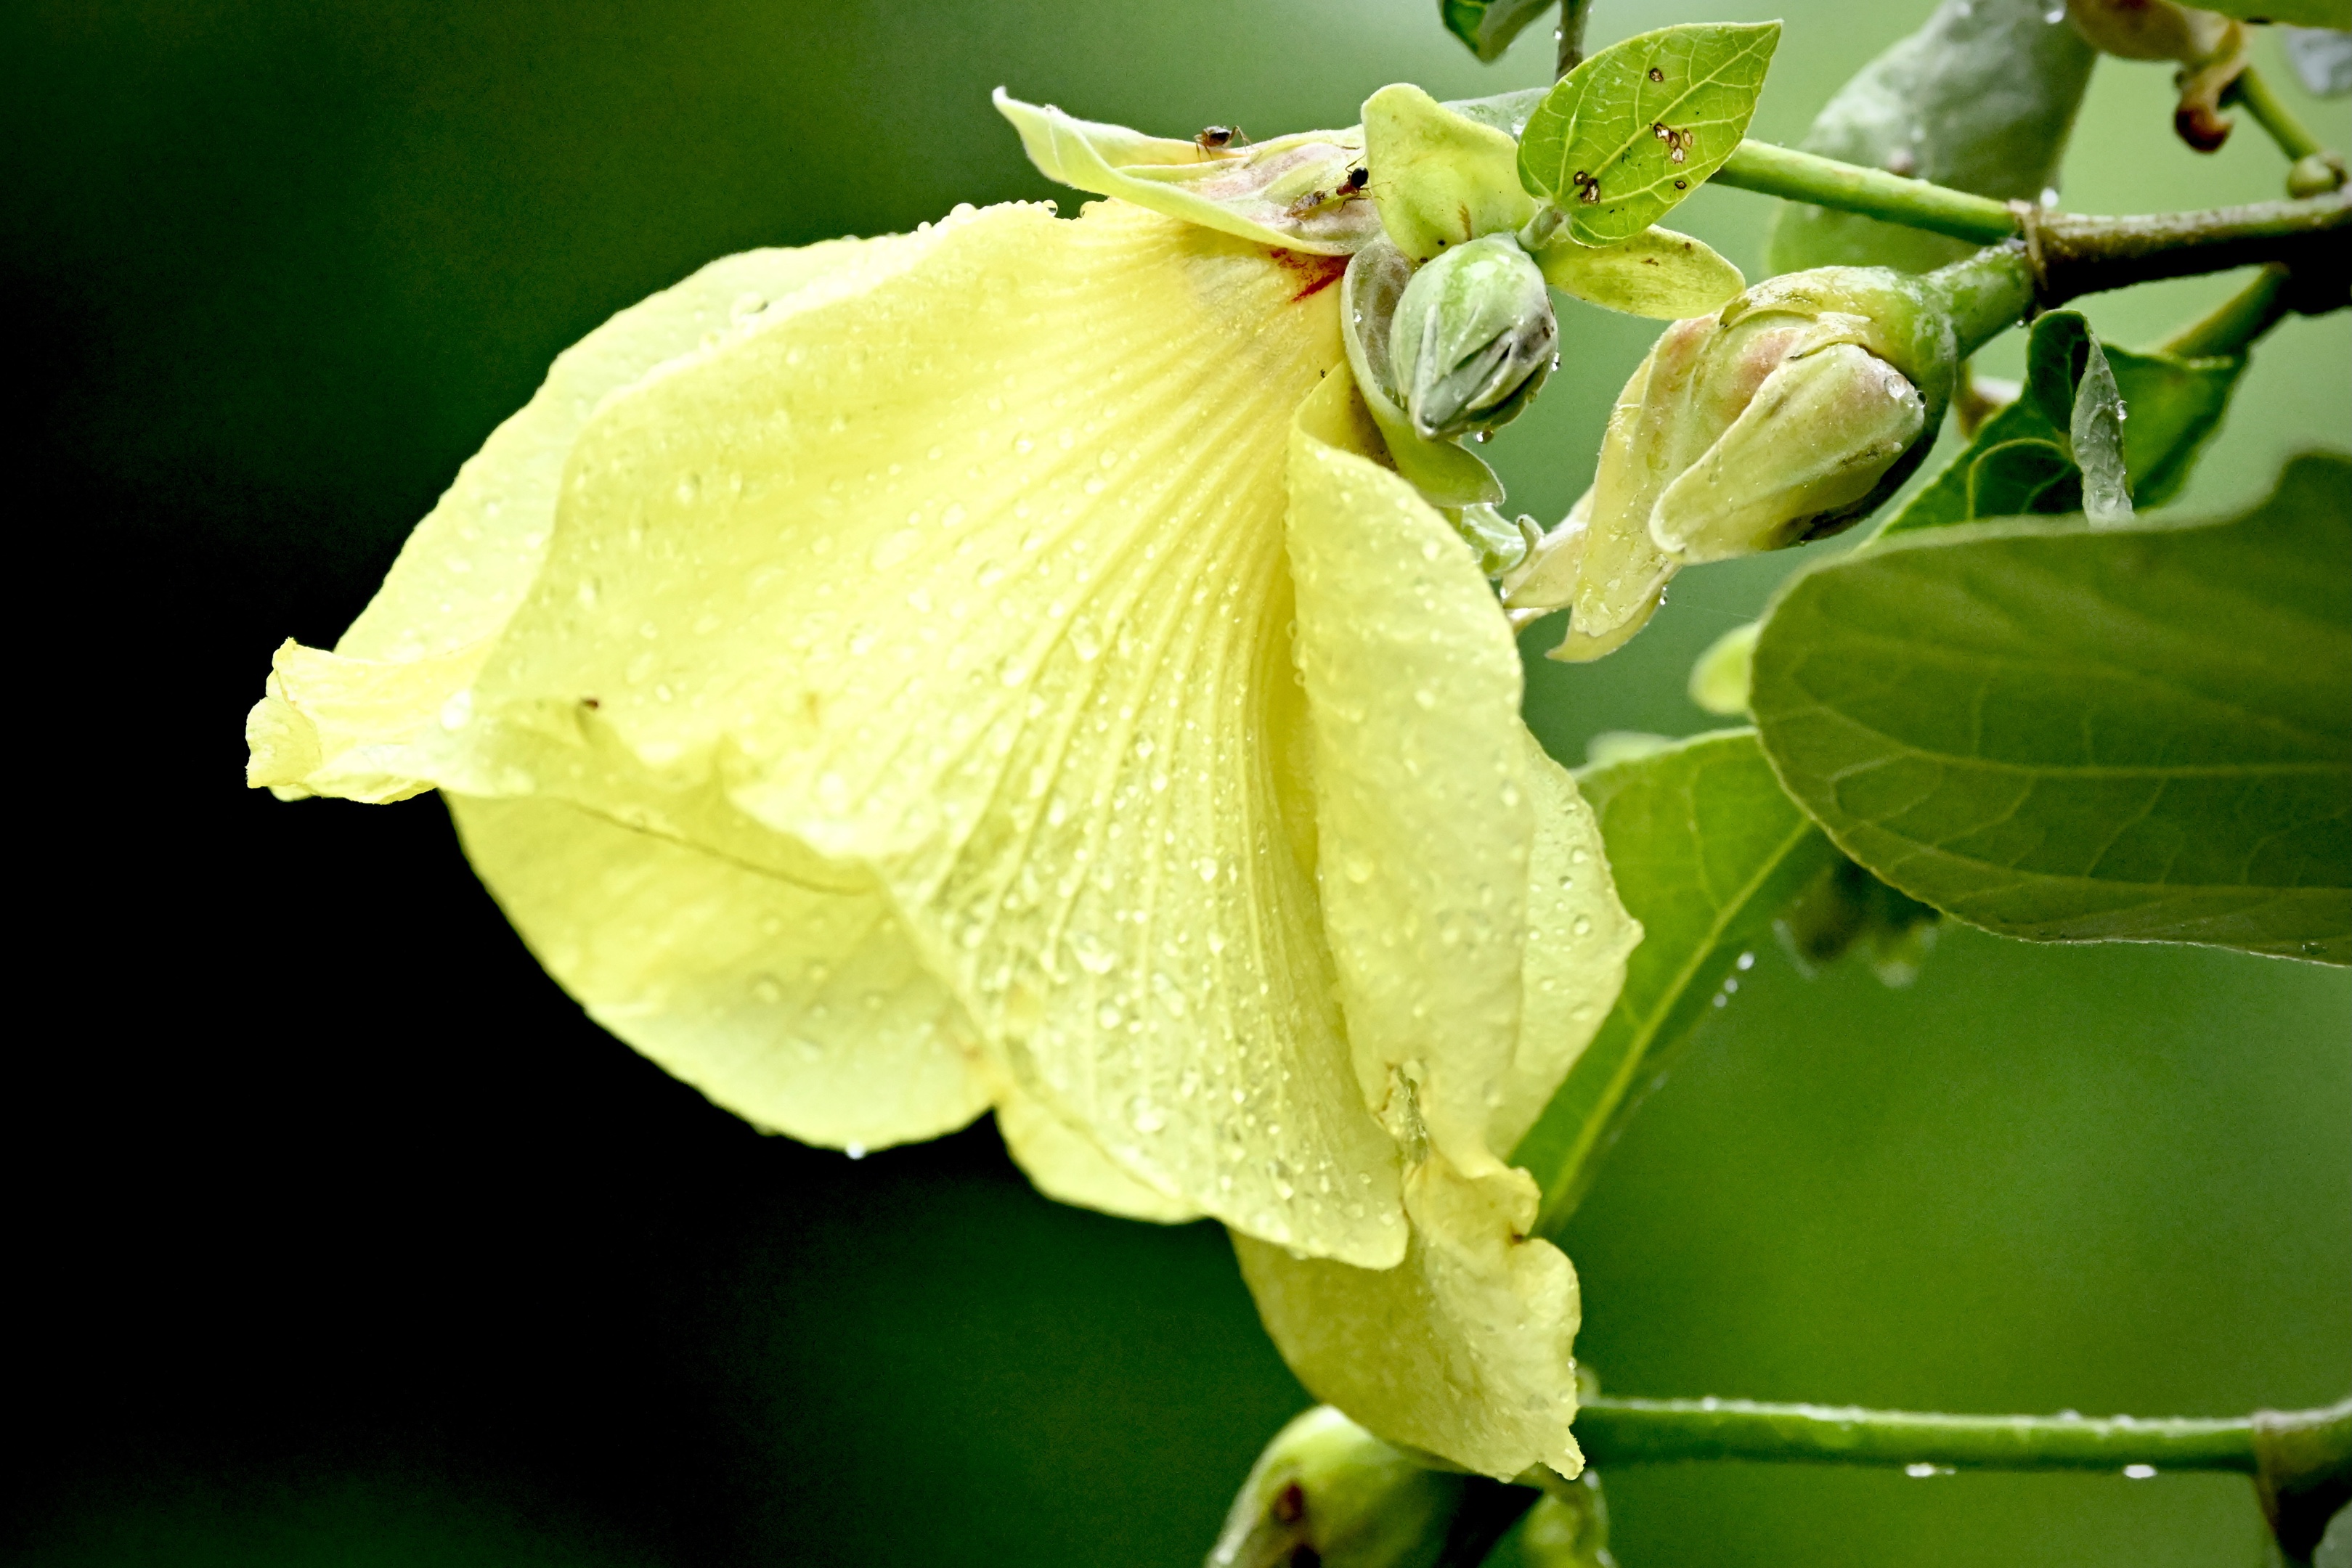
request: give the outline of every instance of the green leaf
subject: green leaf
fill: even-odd
[[[1554,1235],[1581,1197],[1598,1159],[1622,1124],[1637,1084],[1654,1078],[1661,1052],[1687,1034],[1719,995],[1740,954],[1769,936],[1773,915],[1830,863],[1835,852],[1778,784],[1750,729],[1714,733],[1580,772],[1578,787],[1599,819],[1618,895],[1645,930],[1612,1011],[1511,1157],[1534,1174],[1545,1195],[1538,1230]]]
[[[1766,750],[1784,784],[1847,853],[1900,891],[1991,931],[2038,940],[2185,942],[2336,964],[2352,963],[2352,458],[2325,454],[2291,462],[2273,497],[2240,518],[2200,525],[2146,521],[2094,531],[2084,521],[2018,519],[1899,537],[1800,575],[1778,597],[1757,647],[1751,702]]]
[[[1445,28],[1472,49],[1480,60],[1490,62],[1499,57],[1527,26],[1557,5],[1557,0],[1440,0],[1441,17]]]
[[[1594,54],[1559,80],[1528,120],[1519,150],[1519,173],[1529,193],[1548,197],[1567,214],[1572,237],[1588,245],[1604,245],[1631,238],[1657,221],[1714,172],[1738,146],[1749,122],[1781,28],[1775,22],[1751,25],[1683,25],[1639,35]]]
[[[1664,321],[1714,312],[1746,290],[1746,281],[1736,266],[1696,239],[1654,226],[1625,241],[1605,246],[1590,246],[1563,238],[1533,253],[1549,285],[1572,297],[1620,312]]]
[[[2048,20],[2052,0],[1945,0],[1916,32],[1895,43],[1849,80],[1826,104],[1800,145],[1805,151],[2001,200],[2034,200],[2058,183],[2059,167],[2097,54],[2074,27]],[[1778,207],[1768,252],[1774,273],[1835,265],[1890,267],[1924,273],[1969,254],[1968,242],[1847,213],[1792,202]]]
[[[2161,505],[2178,492],[2221,419],[2246,361],[2243,355],[2197,360],[2099,346],[2078,312],[2054,311],[2037,319],[2029,340],[2029,375],[2021,396],[1985,423],[1970,444],[1881,528],[1880,537],[1991,517],[2032,514],[2061,515],[2082,508],[2082,480],[2074,427],[2078,389],[2097,352],[2107,369],[2103,383],[2095,376],[2091,413],[2110,407],[2121,427],[2123,467],[2130,502],[2141,507]],[[2112,469],[2103,458],[2103,483],[2115,484]],[[2053,454],[2063,472],[2048,467]]]
[[[1969,517],[2070,513],[2080,509],[2081,475],[2065,448],[2050,440],[2024,438],[2000,443],[1978,456],[1968,469],[1968,514]]]
[[[2201,7],[2242,20],[2352,31],[2352,0],[2203,0]]]

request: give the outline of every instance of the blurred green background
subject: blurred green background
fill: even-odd
[[[1169,133],[1233,120],[1259,134],[1351,120],[1365,92],[1397,78],[1457,96],[1544,80],[1548,37],[1482,68],[1438,29],[1433,0],[1192,0],[1159,6],[1045,0],[363,3],[19,4],[0,23],[12,194],[0,212],[19,367],[18,592],[52,632],[19,641],[29,759],[73,763],[18,808],[30,894],[18,969],[52,1022],[22,1024],[7,1113],[15,1334],[5,1551],[40,1564],[694,1565],[762,1562],[1195,1563],[1255,1448],[1303,1400],[1260,1333],[1219,1231],[1133,1226],[1044,1203],[1013,1175],[989,1129],[856,1162],[752,1134],[586,1023],[534,967],[469,877],[436,807],[284,806],[241,790],[239,723],[282,636],[331,643],[454,469],[568,343],[612,311],[726,250],[910,227],[959,202],[1051,195],[985,101],[990,87]],[[1583,1354],[1611,1389],[1975,1409],[2226,1413],[2326,1402],[2352,1387],[2352,990],[2342,974],[2193,950],[2038,948],[1953,930],[1908,992],[1843,968],[1808,981],[1769,951],[1636,1123],[1568,1238],[1585,1285]],[[1608,1477],[1625,1567],[2253,1563],[2261,1535],[2248,1487],[2232,1478],[1953,1478],[1697,1464]],[[1705,728],[1681,687],[1692,654],[1757,608],[1791,557],[1687,574],[1648,633],[1598,667],[1533,666],[1530,719],[1571,762],[1595,730]],[[2116,212],[2269,197],[2283,163],[2251,124],[2210,159],[2170,139],[2166,70],[2108,61],[2096,79],[2067,175],[2068,205]],[[2352,320],[2290,321],[2265,344],[2186,507],[2252,497],[2287,450],[2352,441]],[[1654,329],[1571,307],[1561,375],[1496,448],[1519,504],[1557,517],[1586,481],[1605,407]],[[1794,141],[1825,97],[1926,7],[1795,0],[1756,133]],[[2209,278],[2090,303],[2103,333],[2149,341],[2228,291]],[[1710,189],[1678,219],[1758,273],[1767,202]],[[1601,1],[1595,43],[1675,20],[1773,16],[1757,0]],[[2340,147],[2352,115],[2283,89]]]

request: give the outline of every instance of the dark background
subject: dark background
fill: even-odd
[[[988,1128],[858,1162],[755,1135],[586,1023],[530,961],[471,879],[437,805],[280,804],[240,789],[240,721],[282,636],[330,645],[459,462],[531,389],[551,354],[614,310],[725,250],[909,227],[958,202],[1051,194],[985,104],[991,86],[1170,133],[1235,120],[1259,134],[1349,121],[1367,90],[1400,78],[1453,96],[1542,80],[1547,38],[1483,68],[1439,32],[1429,0],[957,0],[953,3],[16,4],[0,25],[11,366],[33,406],[12,421],[19,643],[20,1020],[8,1092],[8,1554],[40,1564],[1192,1563],[1253,1453],[1303,1399],[1265,1342],[1215,1228],[1156,1229],[1048,1205],[1019,1182]],[[1807,981],[1772,951],[1638,1122],[1567,1239],[1585,1281],[1583,1354],[1612,1389],[1955,1408],[2217,1413],[2327,1402],[2352,1386],[2352,990],[2344,974],[2195,950],[2037,948],[1954,931],[1908,992],[1843,969]],[[2246,1485],[2228,1477],[1954,1477],[1690,1465],[1609,1476],[1626,1566],[2253,1563],[2260,1534]],[[1754,609],[1789,559],[1691,574],[1657,626],[1601,666],[1532,670],[1530,719],[1570,761],[1597,729],[1704,727],[1680,689],[1691,654]],[[2282,162],[2250,124],[2213,160],[2171,142],[2163,69],[2106,64],[2069,172],[2069,204],[2115,212],[2270,196]],[[2347,441],[2352,326],[2341,316],[2278,331],[2186,505],[2210,509],[2257,495],[2286,450]],[[1537,413],[1497,444],[1517,502],[1556,517],[1584,483],[1606,405],[1654,329],[1577,307],[1563,318],[1567,363]],[[1867,0],[1796,0],[1757,133],[1793,140],[1834,85],[1916,19]],[[2102,331],[2145,342],[2221,297],[2229,280],[2196,280],[2094,304]],[[1679,218],[1758,274],[1766,202],[1708,190]],[[1673,20],[1774,15],[1769,5],[1602,3],[1596,42]],[[2341,147],[2352,118],[2284,89]]]

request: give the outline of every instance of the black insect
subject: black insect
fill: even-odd
[[[1369,182],[1368,167],[1359,165],[1349,169],[1340,183],[1330,191],[1318,190],[1311,191],[1292,203],[1286,210],[1286,214],[1294,219],[1303,217],[1319,208],[1335,202],[1344,202],[1360,196]]]
[[[1222,152],[1247,145],[1250,140],[1244,131],[1237,126],[1210,125],[1199,131],[1193,139],[1196,144],[1205,152]]]

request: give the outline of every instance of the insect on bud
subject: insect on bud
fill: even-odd
[[[1453,247],[1419,268],[1402,292],[1390,340],[1391,370],[1416,434],[1439,440],[1496,428],[1522,412],[1550,371],[1558,344],[1557,324],[1541,272],[1513,236],[1497,233]]]
[[[1209,1568],[1286,1568],[1298,1562],[1318,1562],[1325,1568],[1421,1568],[1433,1559],[1465,1490],[1465,1477],[1425,1468],[1327,1405],[1308,1411],[1287,1424],[1263,1451],[1236,1497],[1209,1562]]]

